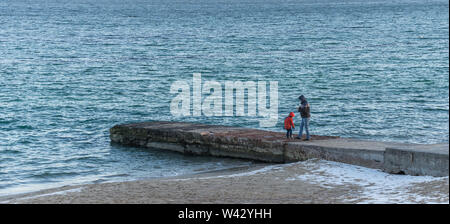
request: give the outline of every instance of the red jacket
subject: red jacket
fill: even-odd
[[[295,128],[293,120],[291,116],[288,117],[287,116],[284,122],[284,128],[287,130],[294,128]]]

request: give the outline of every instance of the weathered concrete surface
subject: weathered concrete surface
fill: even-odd
[[[384,154],[384,161],[383,170],[390,173],[402,173],[410,175],[420,175],[443,176],[449,176],[449,144],[435,144],[433,145],[414,145],[399,147],[387,147]]]
[[[388,168],[393,162],[384,162],[386,155],[391,155],[385,153],[385,148],[396,148],[427,147],[434,150],[435,146],[369,141],[341,138],[334,136],[312,136],[313,141],[287,140],[284,133],[245,128],[180,122],[146,122],[140,123],[117,125],[110,129],[110,137],[112,142],[133,146],[164,149],[188,154],[219,156],[247,159],[269,162],[283,163],[288,162],[301,161],[312,158],[316,158],[375,168],[383,169],[389,172],[395,172]],[[423,170],[416,175],[434,175],[436,172],[429,172],[430,168],[420,168]],[[415,162],[418,167],[428,166],[428,162]],[[448,175],[448,143],[447,150],[442,152],[447,155],[447,177]],[[433,167],[441,166],[441,162]],[[432,150],[428,154],[434,154]]]

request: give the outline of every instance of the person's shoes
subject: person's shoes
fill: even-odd
[[[304,139],[304,141],[309,141],[311,139]]]
[[[296,139],[301,139],[301,137],[296,137]]]

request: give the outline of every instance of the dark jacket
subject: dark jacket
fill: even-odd
[[[298,111],[299,111],[302,118],[310,118],[311,116],[310,111],[310,107],[309,103],[305,100],[304,99],[301,103],[301,104],[298,109]]]

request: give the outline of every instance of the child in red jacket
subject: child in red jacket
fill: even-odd
[[[293,138],[292,134],[292,130],[295,129],[294,123],[293,121],[293,117],[295,117],[295,114],[292,112],[290,112],[289,116],[285,118],[284,124],[284,128],[287,130],[286,137],[291,139]]]

